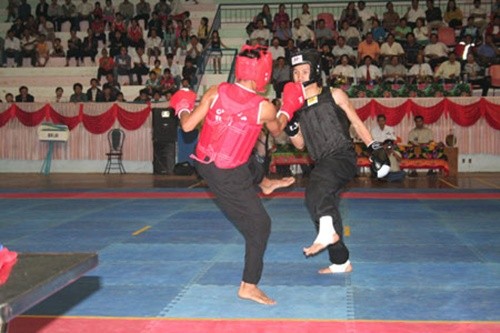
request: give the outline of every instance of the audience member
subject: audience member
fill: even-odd
[[[419,0],[412,0],[411,2],[411,6],[408,7],[408,10],[404,16],[407,20],[408,25],[413,29],[414,27],[415,29],[417,19],[421,18],[425,18],[425,11],[421,8],[419,6]]]
[[[409,144],[416,146],[422,145],[423,144],[427,144],[435,140],[434,138],[432,130],[424,126],[424,120],[423,116],[418,115],[414,117],[415,127],[410,131],[408,136]]]
[[[13,103],[15,102],[14,97],[12,93],[7,93],[5,96],[5,103]]]
[[[63,47],[61,43],[61,39],[59,38],[55,38],[53,42],[52,50],[50,54],[50,57],[59,58],[63,58],[67,55],[66,54]]]
[[[42,35],[39,35],[37,43],[35,48],[36,52],[36,66],[39,67],[45,67],[49,59],[50,54],[50,50],[44,34],[40,34]]]
[[[394,30],[394,36],[396,41],[400,43],[404,43],[406,41],[406,37],[408,33],[412,33],[413,29],[409,26],[407,25],[407,21],[404,17],[400,19],[400,23],[399,24]]]
[[[438,40],[438,36],[435,32],[430,35],[430,42],[424,49],[424,54],[427,61],[431,66],[434,70],[439,64],[448,59],[447,58],[448,49],[446,45]]]
[[[431,31],[440,27],[444,25],[443,22],[442,14],[441,9],[437,6],[434,5],[434,0],[426,0],[427,7],[426,14],[425,18],[429,29]]]
[[[31,34],[29,30],[25,29],[22,37],[20,40],[21,49],[21,53],[22,57],[30,58],[30,62],[32,67],[36,67],[36,50],[37,38]]]
[[[130,71],[132,78],[135,73],[137,80],[135,81],[139,84],[137,85],[142,85],[142,76],[144,75],[148,75],[150,71],[146,57],[144,53],[144,49],[140,47],[139,46],[136,50],[135,54],[132,58],[133,67],[132,67]]]
[[[90,86],[88,90],[86,92],[87,101],[92,102],[97,102],[103,99],[103,93],[102,91],[99,87],[99,82],[96,78],[92,78],[90,81]]]
[[[71,0],[64,0],[64,4],[61,7],[62,11],[62,15],[60,21],[61,25],[66,22],[70,22],[70,30],[73,30],[78,31],[79,29],[79,25],[76,7],[75,4],[73,4]]]
[[[383,68],[383,75],[384,81],[389,83],[396,84],[403,84],[406,82],[407,70],[405,66],[400,63],[400,57],[396,56],[392,56],[389,63]]]
[[[322,45],[326,43],[331,47],[335,44],[333,36],[333,33],[331,29],[326,27],[325,20],[320,18],[317,22],[317,26],[314,32],[315,34],[316,40],[318,45]]]
[[[139,22],[141,19],[144,23],[144,26],[146,30],[147,28],[147,24],[149,21],[151,13],[151,7],[149,3],[147,1],[143,0],[138,0],[140,1],[136,3],[135,8],[135,13],[137,15],[133,18]]]
[[[93,36],[96,41],[100,41],[105,45],[107,41],[105,30],[106,28],[106,23],[102,18],[102,16],[95,16],[92,21],[90,25],[91,31],[92,29]]]
[[[355,63],[357,54],[356,53],[353,49],[353,48],[348,45],[346,45],[345,38],[341,36],[339,36],[337,40],[337,45],[334,46],[332,52],[333,56],[338,59],[343,55],[347,55],[349,58],[349,62],[351,63]]]
[[[428,44],[429,42],[429,32],[428,28],[425,24],[425,22],[423,18],[418,18],[416,22],[416,26],[413,30],[416,40],[418,43],[424,46]]]
[[[76,66],[79,66],[80,62],[80,60],[83,60],[82,49],[82,42],[80,38],[78,38],[76,30],[71,30],[70,33],[70,38],[68,41],[68,49],[66,53],[66,66],[69,66],[69,61],[72,57],[75,58],[76,62]]]
[[[346,41],[346,44],[350,46],[355,49],[356,48],[357,48],[360,42],[361,36],[359,30],[354,26],[348,25],[350,24],[346,21],[342,21],[341,26],[341,30],[339,31],[339,35],[344,37]]]
[[[290,67],[286,62],[284,56],[279,56],[277,61],[273,68],[272,75],[272,82],[274,90],[276,94],[276,98],[281,99],[282,94],[284,86],[288,81],[289,83],[291,78],[290,76],[291,72]]]
[[[285,26],[289,27],[290,25],[290,18],[288,14],[286,12],[286,8],[285,4],[281,3],[278,8],[278,12],[274,15],[273,22],[273,30],[277,30],[281,25],[281,23],[285,23]]]
[[[432,82],[433,76],[433,72],[431,66],[427,63],[424,62],[424,55],[419,53],[416,57],[416,62],[410,69],[408,73],[408,77],[412,83],[425,83]]]
[[[500,64],[500,51],[498,47],[493,43],[493,35],[485,35],[485,42],[477,48],[476,53],[477,51],[477,57],[478,61],[481,65],[486,67],[492,64]]]
[[[360,31],[363,35],[370,31],[372,27],[372,23],[373,19],[377,19],[377,14],[372,10],[368,8],[367,9],[366,2],[364,1],[358,1],[358,14],[360,18],[361,23],[361,27]]]
[[[20,3],[17,10],[17,18],[21,20],[23,22],[25,22],[31,14],[31,6],[28,2],[27,4],[27,0],[20,0]]]
[[[310,6],[306,3],[303,3],[302,6],[302,12],[297,18],[300,20],[301,24],[307,27],[312,30],[313,28],[314,30],[313,23],[313,17],[310,12],[309,7]]]
[[[271,37],[271,33],[268,28],[265,27],[262,19],[258,19],[256,22],[256,27],[250,35],[250,40],[252,41],[253,40],[257,41],[258,44],[263,45],[268,45],[269,41]]]
[[[89,27],[92,20],[92,15],[94,8],[94,4],[91,3],[86,0],[82,0],[79,4],[76,9],[79,24],[80,22],[87,21],[89,25]]]
[[[210,52],[210,56],[213,60],[214,75],[216,73],[222,74],[221,70],[222,48],[227,48],[227,46],[221,41],[218,30],[214,30],[208,42],[207,47],[209,48]]]
[[[105,98],[106,96],[106,89],[109,88],[112,96],[115,100],[119,92],[121,92],[121,87],[114,74],[107,74],[105,78],[106,78],[106,81],[103,86],[103,91]]]
[[[281,57],[285,57],[285,51],[284,47],[280,45],[279,39],[277,37],[273,37],[271,43],[271,45],[268,50],[272,55],[273,62],[275,62],[276,63],[278,58]]]
[[[346,84],[351,84],[354,80],[355,75],[356,75],[354,67],[349,64],[349,57],[344,53],[340,58],[340,63],[331,70],[330,75],[330,83],[332,86],[335,82]]]
[[[389,33],[387,36],[386,41],[381,45],[380,50],[380,58],[379,63],[380,63],[382,67],[389,62],[391,57],[395,56],[403,58],[402,57],[404,56],[405,52],[402,47],[400,43],[396,42],[393,34]]]
[[[291,39],[293,40],[292,32],[288,25],[285,21],[281,21],[277,28],[276,28],[274,33],[274,37],[277,37],[280,41],[280,45],[285,46],[287,46],[289,40]]]
[[[55,96],[51,98],[52,99],[48,102],[57,103],[62,103],[67,102],[69,101],[67,97],[65,96],[63,96],[64,91],[62,87],[57,87],[55,90]]]
[[[473,17],[474,21],[474,25],[479,29],[479,34],[482,35],[488,23],[487,20],[487,9],[482,6],[481,5],[481,0],[474,0],[473,3],[473,8],[470,9],[470,16]]]
[[[128,22],[133,19],[134,15],[134,5],[128,0],[124,0],[119,4],[118,8],[118,12],[122,15],[125,22]]]
[[[146,39],[146,46],[148,58],[148,64],[153,56],[156,60],[161,54],[161,50],[163,43],[162,39],[157,35],[156,29],[152,29],[151,31],[151,35]]]
[[[115,57],[116,56],[120,53],[120,49],[123,47],[128,47],[128,43],[126,37],[122,33],[120,30],[118,30],[111,33],[110,31],[109,46],[109,52],[111,57]]]
[[[63,13],[62,7],[58,4],[57,0],[51,0],[51,2],[47,10],[47,20],[49,20],[53,24],[55,32],[56,31],[61,31],[61,28]]]
[[[413,64],[415,64],[417,60],[416,59],[418,54],[421,53],[422,48],[420,44],[418,44],[413,33],[408,33],[406,37],[406,41],[403,44],[403,48],[405,52],[405,57],[404,55],[405,63],[406,67],[410,68]]]
[[[15,66],[20,67],[22,66],[22,61],[21,46],[20,41],[15,35],[13,30],[8,30],[6,38],[4,44],[4,49],[2,63],[3,66],[7,66],[7,58],[14,58]]]
[[[365,39],[359,44],[358,49],[358,60],[357,58],[358,63],[364,62],[367,55],[368,56],[369,56],[371,61],[378,62],[379,60],[380,52],[380,48],[378,43],[373,39],[373,35],[370,32],[365,35]]]
[[[293,20],[292,37],[294,39],[296,44],[300,49],[313,48],[315,44],[315,39],[314,32],[308,27],[302,24],[299,18]]]
[[[456,4],[455,0],[448,0],[447,6],[444,14],[443,19],[448,25],[448,26],[453,28],[462,27],[463,15],[461,9],[456,6]]]
[[[116,101],[116,95],[113,94],[113,91],[111,87],[109,86],[103,86],[103,92],[102,97],[99,101],[98,99],[97,102],[112,102]],[[117,94],[118,96],[118,93]]]
[[[55,31],[53,23],[47,20],[45,16],[40,16],[38,20],[39,20],[39,23],[37,32],[40,36],[40,34],[44,34],[45,35],[47,40],[52,42],[54,40],[55,36]]]
[[[82,60],[84,56],[85,57],[90,57],[93,64],[95,65],[96,61],[96,56],[98,52],[98,42],[94,37],[94,33],[90,27],[87,31],[88,35],[84,38],[82,45]]]
[[[355,2],[353,1],[349,1],[346,7],[342,10],[340,18],[341,23],[342,22],[347,21],[348,25],[351,26],[355,27],[356,29],[361,30],[362,26],[360,17],[357,10],[356,11]]]
[[[160,79],[156,73],[157,72],[151,71],[150,70],[149,75],[149,76],[145,84],[145,90],[149,96],[151,96],[156,92],[160,92],[162,88]]]
[[[460,79],[461,67],[460,62],[456,60],[456,56],[454,52],[449,52],[448,56],[448,60],[442,62],[436,70],[434,76],[436,81],[441,81],[447,83],[458,83]]]
[[[493,43],[498,46],[500,46],[500,15],[495,15],[492,21],[488,25],[485,31],[485,35],[491,35],[493,40]]]
[[[383,16],[382,25],[387,32],[389,33],[393,33],[394,28],[399,24],[399,20],[400,20],[399,14],[395,11],[394,10],[394,6],[392,2],[388,1],[386,5],[386,7],[387,11],[383,13]]]
[[[73,103],[79,103],[88,102],[87,95],[83,93],[83,87],[81,83],[76,83],[73,85],[73,89],[74,93],[70,96],[70,100],[69,101]]]
[[[383,114],[378,114],[377,117],[377,125],[372,128],[370,132],[371,132],[372,139],[379,142],[383,142],[387,140],[393,140],[393,141],[397,140],[397,136],[396,136],[394,128],[390,126],[386,125],[386,116]]]
[[[131,57],[128,53],[128,51],[126,47],[121,47],[119,55],[115,56],[114,60],[115,66],[115,75],[118,76],[127,76],[129,80],[129,84],[132,84],[133,82],[131,70],[132,68],[132,62]]]
[[[99,60],[99,64],[97,74],[97,79],[100,83],[101,81],[101,77],[103,76],[107,76],[108,74],[113,75],[114,75],[114,71],[115,65],[113,57],[110,57],[106,48],[103,48],[101,52],[101,57]]]
[[[380,43],[381,43],[385,40],[387,33],[387,32],[383,26],[381,26],[380,21],[377,19],[372,19],[372,27],[370,31],[374,40]],[[367,34],[368,33],[365,33],[365,39]]]
[[[480,37],[479,30],[474,24],[474,18],[470,15],[467,20],[467,24],[462,28],[460,32],[459,39],[462,40],[464,39],[466,35],[468,35],[472,36],[473,42],[476,43]]]
[[[140,47],[144,47],[145,46],[145,42],[143,36],[143,30],[135,19],[132,19],[129,26],[127,30],[127,35],[128,45],[134,48]]]
[[[203,17],[200,19],[200,23],[198,29],[197,36],[199,41],[203,47],[205,47],[207,43],[209,35],[209,29],[208,25],[209,21],[207,17]]]
[[[195,66],[199,66],[201,62],[201,55],[203,51],[203,46],[200,44],[196,35],[192,35],[190,38],[190,42],[187,47],[186,50],[186,60],[190,59]]]
[[[372,85],[378,82],[382,77],[382,73],[379,67],[378,67],[372,63],[372,56],[366,55],[363,59],[363,65],[359,66],[356,73],[356,77],[361,81],[367,84]]]
[[[30,95],[27,86],[21,86],[19,89],[19,96],[18,94],[15,98],[15,102],[35,102],[34,96]]]
[[[191,89],[196,85],[197,81],[196,72],[197,72],[197,68],[193,63],[191,59],[187,58],[186,58],[184,67],[182,69],[182,75],[183,79],[185,79],[189,81],[189,85]]]
[[[482,90],[482,96],[487,96],[489,88],[489,82],[484,75],[484,70],[475,60],[474,53],[469,53],[467,56],[466,62],[464,66],[463,72],[464,76],[464,82],[468,82],[474,86],[480,86]]]
[[[170,92],[172,93],[176,91],[177,87],[175,83],[174,77],[173,77],[169,68],[165,68],[163,74],[160,79],[161,91],[162,93],[167,94],[165,93]]]
[[[335,64],[335,58],[333,54],[329,45],[325,43],[325,44],[322,45],[320,55],[322,75],[326,78],[328,78]]]

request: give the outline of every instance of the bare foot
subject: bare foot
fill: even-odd
[[[348,273],[352,272],[353,269],[351,264],[350,263],[344,267],[341,268],[343,269],[336,270],[338,269],[333,269],[330,267],[323,268],[318,271],[319,274],[333,274],[344,273]],[[343,265],[339,265],[337,266],[341,266]]]
[[[274,191],[279,188],[283,188],[287,187],[291,185],[295,182],[295,178],[293,177],[283,177],[285,178],[278,179],[274,179],[264,178],[260,184],[259,185],[263,193],[263,194],[268,195],[272,193]]]
[[[238,296],[243,299],[254,301],[258,303],[268,305],[272,305],[276,304],[276,301],[270,298],[261,290],[256,286],[258,285],[242,282],[238,292]]]
[[[318,243],[314,243],[310,246],[306,248],[303,248],[303,251],[306,256],[312,256],[320,252],[326,248],[328,246],[335,243],[340,239],[339,235],[335,233],[332,238],[332,242],[328,244]]]

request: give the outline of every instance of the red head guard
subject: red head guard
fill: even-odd
[[[253,80],[256,84],[256,90],[259,92],[263,92],[271,79],[272,71],[272,57],[271,53],[267,52],[267,48],[260,46],[253,46],[244,45],[241,50],[240,54],[237,54],[235,68],[235,76],[237,80]],[[242,53],[247,53],[248,55],[242,55]],[[252,52],[244,52],[246,51],[254,51]]]

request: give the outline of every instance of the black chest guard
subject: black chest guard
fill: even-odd
[[[349,134],[350,122],[345,112],[334,102],[330,89],[325,89],[317,96],[308,99],[300,110],[297,111],[301,131],[308,151],[312,158],[316,161],[328,155],[352,151],[353,147],[352,141]]]

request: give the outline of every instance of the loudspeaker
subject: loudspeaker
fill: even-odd
[[[155,142],[153,146],[154,150],[153,169],[154,174],[167,174],[169,175],[174,173],[175,160],[176,154],[176,142]]]
[[[153,126],[153,153],[154,151],[153,168],[154,174],[173,174],[173,172],[176,160],[176,145],[177,137],[178,119],[175,115],[175,110],[172,108],[152,108],[153,120],[152,124]]]
[[[169,107],[170,108],[152,108],[153,120],[153,142],[177,142],[177,137],[178,119],[175,115],[174,109]]]

